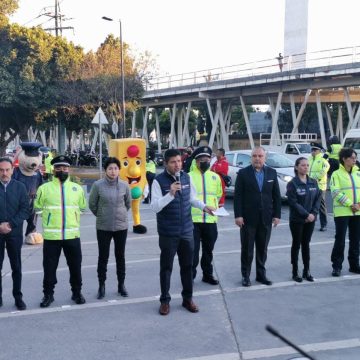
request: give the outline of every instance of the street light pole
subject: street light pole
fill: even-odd
[[[121,77],[122,98],[122,104],[121,108],[123,124],[123,137],[126,138],[126,123],[125,116],[126,112],[125,107],[125,95],[124,74],[124,54],[123,50],[122,31],[122,24],[120,19],[119,18],[120,32],[120,57]],[[113,19],[105,16],[101,18],[107,21],[114,21]]]

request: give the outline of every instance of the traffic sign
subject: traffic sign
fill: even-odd
[[[117,135],[119,129],[118,124],[114,118],[113,120],[112,127],[112,131],[115,136]]]
[[[101,107],[99,107],[91,123],[92,124],[99,124],[104,125],[109,124],[109,123]]]

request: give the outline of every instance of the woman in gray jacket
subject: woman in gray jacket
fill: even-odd
[[[109,157],[104,164],[105,172],[105,177],[95,182],[91,189],[89,200],[89,207],[91,211],[96,217],[96,221],[97,237],[99,253],[97,270],[99,282],[99,288],[97,298],[102,299],[105,295],[105,284],[111,239],[114,238],[115,253],[118,283],[118,292],[122,297],[127,297],[128,293],[124,285],[125,275],[125,247],[127,235],[128,223],[128,217],[127,213],[131,205],[131,199],[129,187],[127,183],[119,178],[120,163],[118,159],[114,157]]]

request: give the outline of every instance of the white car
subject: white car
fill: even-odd
[[[275,152],[268,151],[266,154],[266,165],[275,169],[277,173],[281,196],[285,201],[286,197],[286,188],[287,184],[294,176],[294,161],[291,160],[283,155],[279,154]],[[242,168],[247,166],[251,164],[251,150],[237,150],[235,151],[228,151],[225,155],[229,164],[229,170],[228,175],[231,176],[232,181],[232,185],[228,188],[226,188],[226,195],[234,195],[234,187],[238,171]]]

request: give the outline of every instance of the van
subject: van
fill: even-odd
[[[343,147],[352,148],[355,150],[360,150],[360,129],[352,129],[348,130],[343,140],[343,144],[342,145]]]

